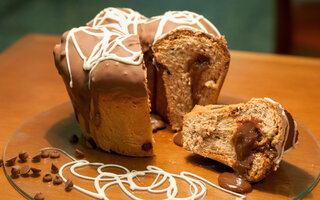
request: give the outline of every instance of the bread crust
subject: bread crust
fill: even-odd
[[[147,97],[134,97],[122,92],[116,92],[112,93],[102,93],[97,95],[91,100],[89,126],[90,130],[88,133],[85,129],[85,122],[82,117],[78,115],[79,124],[84,135],[87,139],[92,138],[98,147],[108,152],[115,152],[122,155],[143,157],[153,155],[153,142],[150,118],[149,114],[150,110]],[[149,144],[148,149],[144,148]]]

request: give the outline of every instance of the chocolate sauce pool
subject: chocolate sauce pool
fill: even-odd
[[[251,191],[252,189],[252,187],[250,183],[234,174],[234,173],[225,172],[221,174],[220,175],[218,178],[218,182],[220,186],[226,189],[239,193],[247,193]]]

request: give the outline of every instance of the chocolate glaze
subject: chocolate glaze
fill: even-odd
[[[75,112],[83,116],[86,123],[87,132],[89,132],[88,121],[89,121],[90,105],[91,100],[96,93],[108,93],[121,91],[136,97],[140,97],[147,96],[147,91],[145,83],[145,71],[143,68],[142,64],[134,65],[112,59],[107,59],[100,62],[98,64],[94,69],[88,70],[84,70],[83,65],[84,63],[75,46],[73,40],[69,39],[68,47],[69,65],[72,75],[72,79],[71,81],[70,73],[68,67],[67,60],[65,55],[67,38],[69,31],[62,35],[62,43],[55,46],[54,51],[56,66],[64,81],[73,104]],[[89,57],[93,49],[98,43],[102,41],[103,37],[95,36],[91,35],[86,32],[80,30],[74,34],[77,42],[84,56]],[[137,35],[129,35],[126,39],[122,40],[122,44],[131,51],[137,52],[140,51],[140,43]],[[121,45],[116,45],[110,53],[121,57],[131,56],[131,54],[123,49]],[[88,27],[84,30],[98,33],[99,34],[104,33],[98,28],[90,28]],[[110,38],[109,43],[117,42],[121,38]],[[68,83],[72,81],[72,86]]]
[[[150,115],[151,119],[151,123],[152,131],[155,132],[158,130],[166,128],[166,125],[159,115],[153,114]]]
[[[232,140],[233,144],[235,145],[235,149],[237,157],[237,159],[233,166],[233,170],[234,169],[236,174],[241,177],[245,177],[246,174],[248,169],[250,169],[251,164],[253,160],[253,151],[257,146],[256,147],[256,143],[258,136],[258,125],[259,121],[255,119],[250,119],[252,120],[248,120],[241,122]]]
[[[252,191],[252,187],[251,184],[244,179],[239,177],[240,176],[237,176],[233,173],[225,172],[221,174],[220,174],[218,178],[218,182],[220,186],[228,190],[239,193],[247,193]]]
[[[263,98],[266,100],[276,105],[278,110],[278,112],[281,117],[281,121],[282,131],[281,135],[280,140],[275,146],[276,152],[277,150],[277,156],[272,160],[277,164],[279,164],[282,158],[283,154],[288,152],[293,148],[294,148],[298,141],[298,131],[295,126],[296,124],[290,113],[283,108],[282,105],[277,102],[276,102],[269,98]]]
[[[291,114],[286,110],[284,110],[285,113],[287,117],[289,125],[289,129],[288,134],[287,141],[286,141],[284,149],[285,151],[290,149],[295,146],[298,141],[298,134],[299,136],[298,130],[295,130],[295,123],[294,119],[293,119]]]

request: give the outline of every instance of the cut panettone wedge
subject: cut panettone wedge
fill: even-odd
[[[156,100],[155,99],[156,111],[162,116],[167,117],[174,130],[181,130],[183,121],[183,116],[190,111],[197,104],[201,105],[216,104],[219,93],[227,73],[230,59],[230,55],[224,37],[220,36],[215,36],[203,32],[190,30],[174,30],[163,37],[156,42],[153,47],[154,63],[157,67],[156,76],[157,81]]]
[[[262,179],[272,171],[276,171],[282,158],[283,153],[296,145],[298,132],[296,128],[296,124],[289,113],[278,103],[266,98],[254,98],[245,103],[230,105],[217,105],[197,106],[189,113],[184,116],[182,133],[183,139],[183,147],[188,150],[200,155],[213,159],[232,167],[237,175],[251,182],[256,182]]]

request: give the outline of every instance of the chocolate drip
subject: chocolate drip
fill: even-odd
[[[233,166],[233,170],[234,169],[236,174],[241,177],[245,177],[246,174],[252,163],[254,157],[253,154],[254,149],[257,147],[256,142],[258,138],[258,121],[254,119],[250,119],[252,120],[248,120],[241,122],[241,124],[238,128],[232,140],[234,145],[235,145],[235,152],[236,150],[237,159]]]
[[[201,77],[202,73],[208,69],[209,69],[209,67],[210,59],[207,57],[203,55],[200,55],[196,57],[196,59],[189,62],[188,69],[189,75],[191,79],[191,91],[192,95],[193,105],[196,105],[199,101],[201,97],[201,94],[198,92],[201,91],[202,86],[199,84]]]

